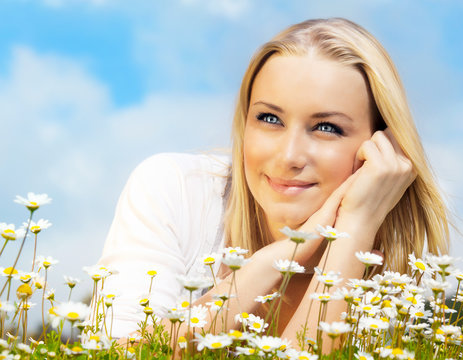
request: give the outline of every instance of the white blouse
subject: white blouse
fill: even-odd
[[[226,156],[166,153],[153,156],[142,162],[132,173],[118,201],[113,222],[110,229],[99,264],[115,269],[120,273],[106,278],[104,288],[119,295],[113,303],[114,318],[112,336],[121,337],[138,329],[137,323],[145,318],[138,300],[148,294],[150,278],[147,274],[147,270],[155,270],[159,273],[154,279],[150,300],[150,305],[161,317],[167,307],[173,307],[182,296],[182,288],[176,278],[179,275],[194,275],[200,271],[198,257],[219,251],[224,247],[223,228],[224,198],[230,164],[230,159]],[[216,264],[214,269],[217,273],[220,264]]]

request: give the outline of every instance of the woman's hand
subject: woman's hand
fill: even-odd
[[[354,219],[362,224],[368,224],[377,230],[383,222],[386,216],[395,206],[416,177],[411,161],[407,158],[392,135],[388,128],[384,131],[378,131],[374,133],[371,139],[364,142],[358,150],[355,162],[356,171],[353,175],[354,179],[345,193],[339,209],[339,216],[345,216]]]

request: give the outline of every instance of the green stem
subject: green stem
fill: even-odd
[[[31,210],[26,231],[21,244],[20,249],[19,251],[12,267],[12,269],[15,269],[15,267],[18,261],[24,245],[26,238],[28,234],[30,224],[34,210]],[[0,297],[1,297],[5,289],[8,282],[8,280],[7,280],[4,285],[1,291],[0,292]]]
[[[39,234],[35,233],[34,248],[33,254],[33,258],[31,272],[33,272],[35,264],[36,255],[37,243],[37,235]]]
[[[4,244],[0,252],[0,256],[1,256],[9,240],[7,239],[6,239]]]
[[[231,295],[232,288],[235,281],[236,270],[233,270],[232,277],[232,281],[231,281],[227,297],[228,297],[227,301],[230,303]],[[226,333],[227,329],[227,325],[229,312],[229,307],[228,305],[226,309],[225,322],[224,329],[223,329]]]

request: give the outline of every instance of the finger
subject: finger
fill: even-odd
[[[390,138],[386,134],[386,133],[382,131],[378,131],[373,134],[371,139],[376,145],[384,159],[384,161],[394,161],[397,155],[402,153],[399,147],[395,148]]]
[[[323,217],[327,215],[336,214],[337,211],[347,191],[358,175],[358,173],[350,175],[337,189],[335,189],[325,202],[319,211],[317,212],[320,217]]]
[[[379,150],[375,142],[371,140],[367,140],[362,143],[357,152],[354,160],[353,173],[363,166],[364,162],[368,160],[373,161],[381,161],[381,155]]]

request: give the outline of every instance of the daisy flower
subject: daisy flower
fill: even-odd
[[[387,330],[389,327],[389,322],[384,321],[380,319],[371,317],[362,317],[359,322],[359,325],[360,329],[365,329],[375,331],[380,331]]]
[[[18,351],[29,354],[33,353],[32,352],[32,350],[27,344],[19,343],[15,346]]]
[[[359,360],[374,360],[374,357],[372,355],[365,352],[359,351],[358,353],[354,354],[355,358]]]
[[[39,269],[43,267],[43,268],[47,269],[51,266],[57,264],[59,261],[50,256],[45,257],[43,256],[38,256],[35,261],[36,265],[40,268]]]
[[[317,275],[317,280],[322,283],[329,287],[336,285],[338,285],[343,279],[338,276],[341,276],[339,272],[330,271],[330,272],[323,274]]]
[[[246,263],[250,261],[249,259],[245,259],[243,255],[240,255],[236,253],[228,253],[230,254],[225,254],[224,258],[222,259],[222,263],[228,266],[229,266],[230,269],[234,271],[239,269],[246,264]]]
[[[107,277],[114,273],[107,268],[103,266],[97,265],[93,265],[95,266],[87,266],[83,267],[83,269],[94,281],[98,281]]]
[[[207,319],[206,321],[207,316],[208,308],[202,305],[197,305],[199,306],[193,306],[191,309],[191,317],[187,312],[186,316],[186,320],[190,322],[190,326],[199,328],[203,328],[207,323]]]
[[[259,333],[263,332],[268,326],[268,324],[264,322],[264,319],[263,319],[258,316],[251,314],[249,314],[249,316],[246,320],[247,325],[250,330]]]
[[[277,292],[275,292],[273,293],[268,295],[260,296],[260,295],[255,298],[254,301],[258,302],[263,303],[269,302],[280,296],[281,295]]]
[[[296,243],[304,243],[304,242],[313,240],[319,238],[319,235],[314,232],[309,232],[309,233],[301,231],[296,231],[291,229],[287,226],[286,226],[282,229],[280,229],[280,233],[281,232],[285,235],[292,241]]]
[[[216,299],[216,300],[210,302],[206,302],[206,305],[213,311],[217,311],[222,310],[224,304],[223,300],[220,299]]]
[[[236,346],[235,351],[236,356],[243,355],[247,356],[254,355],[256,352],[255,348],[249,347],[244,347]]]
[[[36,277],[38,276],[38,274],[34,272],[27,272],[19,271],[18,276],[19,280],[24,283],[28,283]]]
[[[339,336],[344,333],[351,331],[351,326],[348,324],[344,322],[332,322],[331,324],[324,322],[320,321],[319,323],[319,327],[321,331],[328,333],[326,334],[332,338],[335,338]]]
[[[229,337],[233,340],[249,340],[252,336],[252,335],[246,332],[242,332],[238,330],[233,330],[233,329],[229,331],[227,335]]]
[[[48,228],[53,225],[47,220],[41,219],[36,222],[35,222],[31,220],[30,224],[29,224],[25,222],[23,223],[23,227],[26,228],[29,226],[29,229],[32,233],[37,234],[41,232],[41,230],[43,230]]]
[[[200,258],[200,262],[204,265],[206,266],[210,266],[216,263],[216,262],[220,262],[222,257],[222,254],[218,253],[212,253],[210,254],[204,255]]]
[[[318,355],[314,354],[312,354],[304,350],[305,351],[298,351],[294,349],[287,349],[282,355],[284,354],[286,359],[293,360],[318,360]]]
[[[34,211],[36,210],[41,206],[50,203],[52,199],[47,196],[49,195],[45,194],[35,194],[31,192],[27,193],[27,198],[24,198],[18,195],[17,195],[15,200],[13,201],[15,202],[22,205],[26,206],[30,211]]]
[[[24,228],[20,228],[16,230],[14,224],[0,223],[0,233],[3,238],[8,241],[13,241],[24,236],[26,232]]]
[[[334,294],[328,293],[312,293],[311,295],[310,293],[310,298],[314,299],[322,302],[325,303],[332,300],[339,300],[343,297],[336,293],[332,293]]]
[[[416,258],[414,253],[412,253],[408,255],[409,262],[408,263],[411,267],[413,271],[418,271],[421,273],[425,273],[431,276],[433,272],[434,272],[432,268],[423,260],[419,258]]]
[[[324,226],[318,225],[316,229],[320,234],[322,236],[328,241],[333,241],[339,238],[348,238],[351,236],[350,235],[344,232],[339,232],[334,228],[330,226],[322,227]]]
[[[253,338],[252,338],[248,341],[250,345],[263,351],[267,353],[275,350],[280,348],[282,341],[281,339],[277,337],[267,336],[263,336],[261,337],[257,336]]]
[[[232,344],[232,340],[226,334],[214,335],[209,333],[203,336],[195,332],[196,339],[194,341],[198,342],[197,349],[198,351],[202,351],[205,347],[212,350],[217,349],[223,348]]]
[[[85,304],[81,303],[69,302],[65,302],[56,306],[54,312],[59,316],[73,323],[78,320],[82,321],[86,319],[90,312],[90,308]]]
[[[426,259],[431,266],[435,269],[444,270],[449,266],[454,264],[458,259],[446,255],[436,256],[438,255],[426,254]]]
[[[14,278],[15,279],[19,278],[20,274],[18,270],[12,267],[8,267],[6,268],[0,267],[0,272],[1,276],[10,277]]]
[[[355,253],[355,255],[360,262],[367,266],[376,265],[382,265],[383,261],[382,257],[376,254],[369,252],[364,252],[360,251]]]
[[[208,278],[204,277],[191,277],[182,275],[178,275],[177,279],[184,288],[189,291],[193,291],[205,288],[211,287],[213,284],[212,280]]]
[[[299,273],[303,273],[305,272],[305,268],[297,263],[296,261],[292,261],[285,259],[286,260],[279,259],[281,260],[275,260],[273,266],[273,267],[281,273],[284,274],[288,273],[292,274]]]
[[[64,275],[65,284],[67,284],[71,289],[75,287],[75,285],[79,283],[80,281],[79,279]]]
[[[446,281],[444,282],[432,279],[432,278],[428,279],[425,279],[423,280],[424,284],[436,294],[444,291],[450,288],[450,283]]]
[[[12,312],[15,310],[15,306],[9,302],[0,300],[0,313],[7,313]]]
[[[165,314],[165,318],[169,319],[172,323],[179,322],[183,322],[185,319],[185,311],[174,308],[167,310],[167,313]]]
[[[231,254],[243,255],[247,254],[249,250],[240,248],[241,247],[227,247],[223,249],[222,252],[224,255]]]

